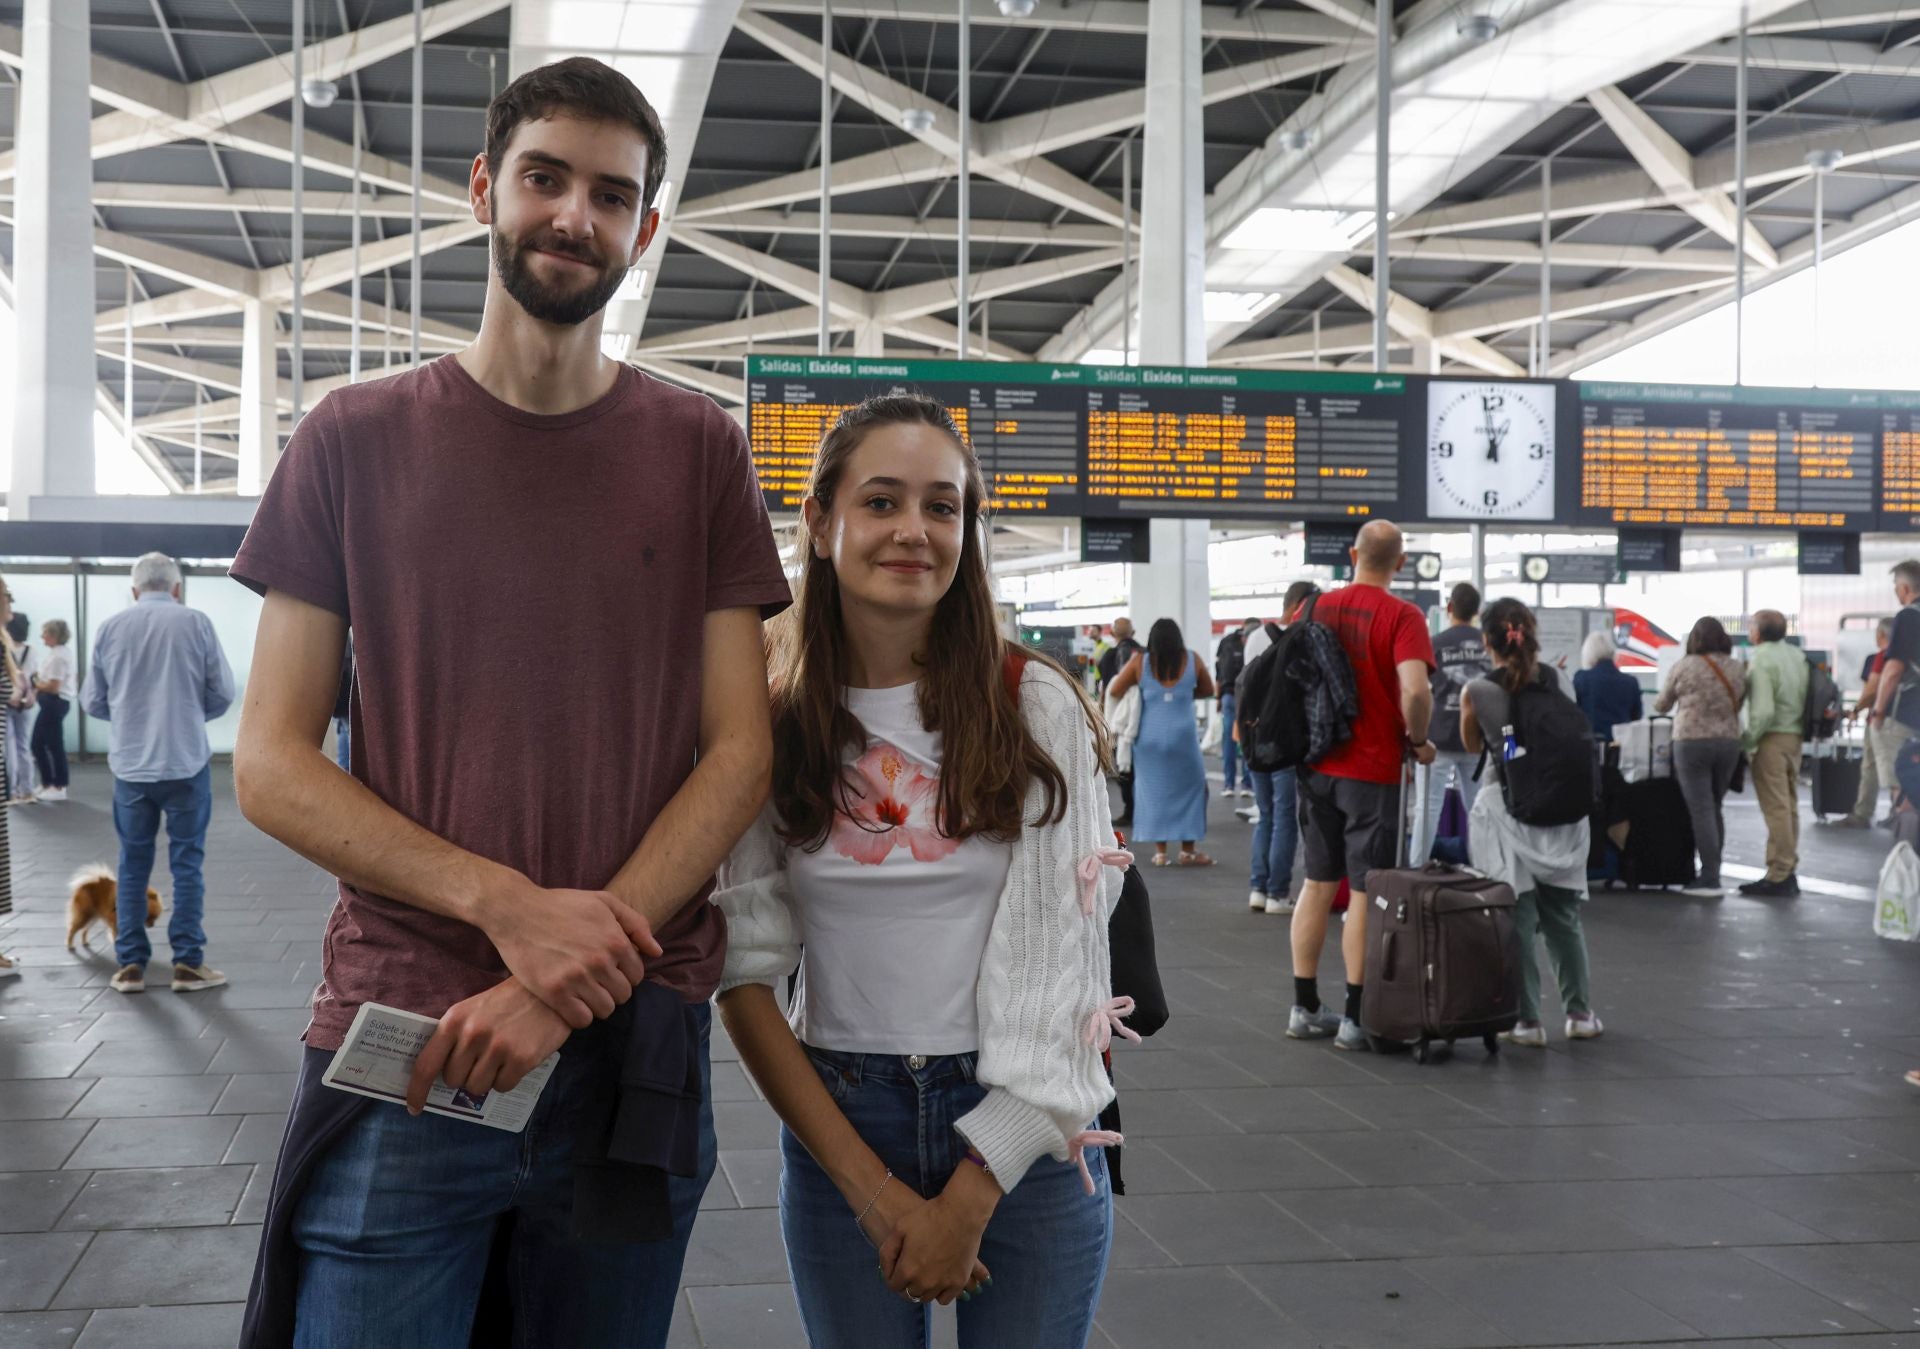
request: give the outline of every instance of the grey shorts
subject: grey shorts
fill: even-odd
[[[1300,821],[1303,834],[1306,878],[1316,882],[1336,882],[1346,878],[1354,894],[1366,894],[1369,871],[1395,867],[1402,806],[1401,787],[1331,776],[1303,767],[1299,772]]]

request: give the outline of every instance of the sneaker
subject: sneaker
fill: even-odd
[[[145,992],[144,970],[142,966],[129,964],[120,968],[110,982],[110,988],[117,992],[128,994]]]
[[[1251,788],[1243,787],[1238,790],[1238,796],[1242,799],[1252,799],[1253,795]]]
[[[67,788],[51,787],[41,788],[36,795],[36,799],[43,802],[64,802],[68,800],[68,792]]]
[[[1833,822],[1833,827],[1846,829],[1859,830],[1869,829],[1873,826],[1871,821],[1856,815],[1848,815]]]
[[[1263,910],[1267,915],[1277,915],[1281,916],[1290,915],[1294,912],[1294,903],[1287,895],[1265,896]]]
[[[200,991],[225,985],[228,981],[224,974],[203,965],[198,967],[175,963],[171,987],[174,992]]]
[[[1739,887],[1741,893],[1748,896],[1764,898],[1781,897],[1797,897],[1800,893],[1796,874],[1791,874],[1775,881],[1763,879],[1744,884]]]
[[[1342,1017],[1323,1006],[1311,1011],[1295,1004],[1291,1009],[1286,1035],[1290,1038],[1299,1039],[1324,1038],[1334,1034],[1340,1029]]]
[[[1342,1018],[1334,1042],[1334,1049],[1352,1052],[1370,1052],[1372,1047],[1369,1039],[1356,1020]]]
[[[1548,1042],[1544,1026],[1538,1023],[1527,1023],[1523,1022],[1518,1024],[1511,1030],[1499,1033],[1498,1039],[1506,1043],[1528,1047],[1544,1048]]]
[[[1264,911],[1268,901],[1264,891],[1256,888],[1250,890],[1248,897],[1251,910],[1255,912]]]
[[[1244,822],[1251,824],[1257,822],[1259,813],[1256,807],[1236,807],[1233,812],[1235,816]]]
[[[1725,898],[1725,890],[1721,885],[1706,883],[1696,883],[1682,888],[1680,893],[1687,896],[1706,898]]]
[[[1571,1040],[1599,1038],[1602,1034],[1604,1027],[1598,1016],[1590,1013],[1584,1017],[1569,1017],[1566,1022],[1565,1031],[1567,1038]]]
[[[4,954],[0,954],[0,978],[19,976],[21,972],[18,963]]]

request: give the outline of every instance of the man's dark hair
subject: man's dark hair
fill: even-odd
[[[14,642],[25,642],[31,629],[28,616],[23,612],[16,610],[13,616],[6,625],[6,631]]]
[[[1482,597],[1475,586],[1464,581],[1453,586],[1448,603],[1449,612],[1455,620],[1463,623],[1470,622],[1478,615]]]
[[[1262,620],[1255,616],[1249,616],[1243,619],[1241,627],[1243,631],[1249,631],[1253,629],[1257,629],[1261,624]]]
[[[1282,622],[1292,621],[1296,608],[1318,592],[1318,587],[1311,581],[1296,581],[1290,585],[1283,598],[1282,615]]]
[[[513,132],[524,123],[563,114],[589,120],[624,122],[640,132],[649,148],[640,212],[655,204],[666,170],[668,155],[664,129],[654,108],[630,79],[610,66],[591,57],[576,56],[532,69],[510,83],[487,106],[485,153],[489,173],[496,176]]]

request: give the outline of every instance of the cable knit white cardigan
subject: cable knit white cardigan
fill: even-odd
[[[1069,808],[1060,822],[1021,830],[975,986],[980,1029],[978,1079],[990,1089],[982,1102],[956,1122],[956,1128],[984,1157],[1001,1187],[1009,1192],[1042,1154],[1068,1161],[1076,1142],[1114,1095],[1100,1055],[1113,1021],[1107,924],[1124,878],[1117,861],[1108,795],[1081,702],[1057,672],[1039,662],[1027,662],[1019,685],[1022,715],[1037,743],[1063,772]],[[744,983],[776,984],[799,964],[800,942],[786,870],[787,845],[775,833],[770,805],[736,846],[720,873],[714,901],[722,907],[730,928],[721,992]],[[1039,817],[1045,793],[1037,783],[1027,797],[1027,819]],[[795,1034],[806,1040],[805,1024],[794,1025]]]

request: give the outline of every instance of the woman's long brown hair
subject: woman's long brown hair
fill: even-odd
[[[1010,643],[1002,636],[985,553],[985,490],[977,458],[944,406],[935,400],[911,394],[874,397],[844,411],[822,441],[808,491],[822,513],[831,512],[848,460],[869,433],[882,426],[925,423],[949,435],[965,463],[962,550],[954,581],[936,607],[925,651],[916,653],[919,709],[925,729],[943,736],[938,818],[942,832],[955,839],[979,835],[1010,841],[1025,824],[1051,824],[1066,817],[1066,777],[1028,730],[1003,674]],[[842,765],[866,747],[866,730],[844,703],[849,667],[838,580],[831,560],[817,557],[803,521],[794,535],[803,570],[793,607],[772,625],[774,771],[772,796],[782,835],[790,845],[813,851],[826,842],[836,810],[846,810],[857,791]],[[1102,766],[1109,762],[1104,726],[1074,679],[1059,673],[1081,702]],[[1039,819],[1024,819],[1027,792],[1037,780],[1046,793]],[[1027,659],[1052,664],[1036,652],[1025,651]]]

